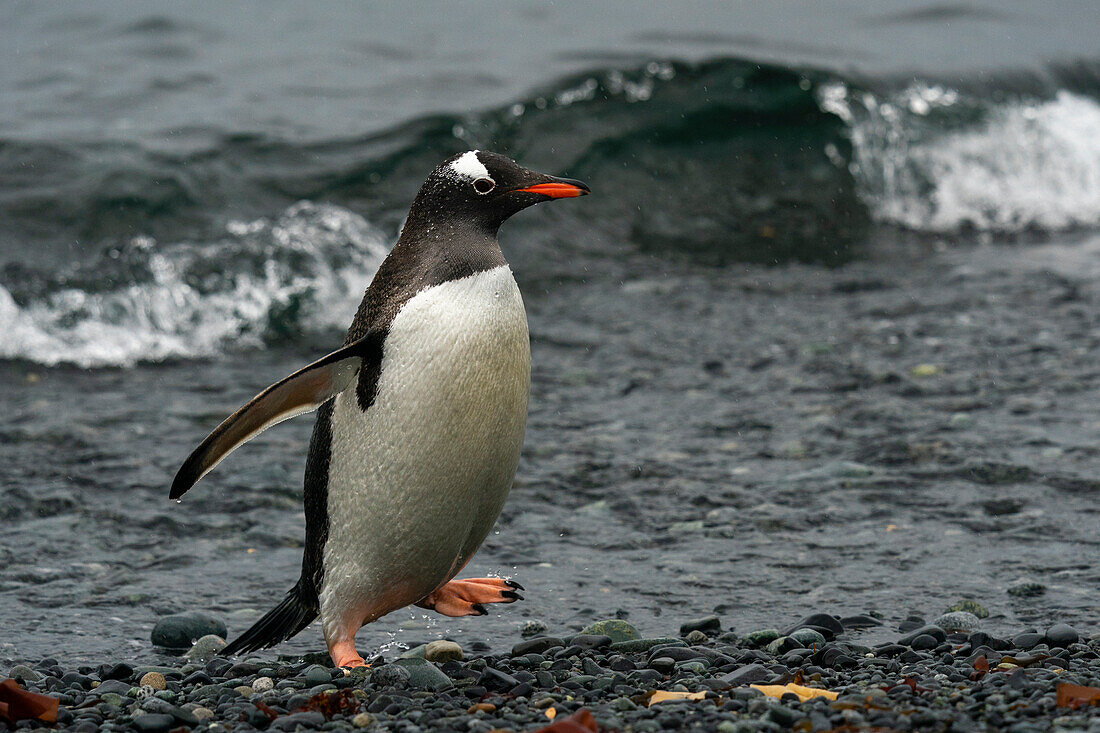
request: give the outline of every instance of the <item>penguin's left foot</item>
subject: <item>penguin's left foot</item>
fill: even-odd
[[[452,580],[425,598],[416,605],[450,617],[456,617],[472,615],[484,615],[488,613],[483,604],[494,603],[511,603],[524,598],[516,591],[523,590],[522,586],[513,581],[499,578],[472,578],[474,579]]]
[[[353,641],[342,641],[331,645],[329,649],[331,658],[337,668],[352,668],[368,666],[357,652]]]

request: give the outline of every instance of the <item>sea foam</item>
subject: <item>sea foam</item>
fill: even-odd
[[[0,286],[0,320],[6,331],[0,342],[0,358],[25,359],[47,365],[67,363],[84,367],[123,366],[168,359],[210,356],[223,351],[229,343],[251,347],[282,333],[347,327],[367,285],[388,250],[384,236],[361,217],[339,206],[299,202],[273,220],[228,223],[224,237],[210,242],[161,245],[144,236],[131,239],[124,252],[112,251],[107,259],[128,258],[143,275],[135,280],[90,290],[65,284],[70,280],[87,280],[88,274],[108,269],[108,262],[93,263],[82,276],[62,278],[47,296],[19,305],[8,290]]]
[[[919,231],[945,233],[965,229],[1003,233],[1037,230],[1057,231],[1100,224],[1100,105],[1093,99],[1061,89],[1048,101],[1023,98],[994,103],[936,85],[915,84],[892,96],[856,91],[838,82],[823,86],[820,97],[823,108],[840,116],[848,125],[853,147],[852,170],[875,219]]]

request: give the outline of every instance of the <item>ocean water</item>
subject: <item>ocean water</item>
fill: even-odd
[[[482,621],[423,620],[418,613],[362,632],[370,644],[442,634],[508,638],[523,613],[565,627],[618,612],[660,633],[662,609],[675,618],[723,609],[743,623],[766,623],[775,609],[904,612],[926,591],[938,600],[981,592],[1001,599],[1000,624],[1087,617],[1098,601],[1057,558],[1094,546],[1095,515],[1081,508],[1098,465],[1085,445],[1097,426],[1064,395],[1095,389],[1087,311],[1100,213],[1100,12],[1094,2],[1024,3],[581,3],[519,4],[481,0],[458,11],[451,4],[308,7],[280,3],[10,4],[0,10],[0,449],[0,617],[14,631],[0,658],[38,658],[64,645],[77,655],[153,655],[145,640],[156,614],[199,607],[223,613],[238,632],[295,580],[301,540],[300,476],[310,419],[299,419],[236,454],[178,507],[164,502],[173,470],[204,433],[255,391],[336,346],[423,177],[443,157],[468,148],[496,149],[534,168],[587,180],[596,195],[523,214],[501,236],[530,308],[536,369],[532,427],[516,491],[479,569],[518,574],[533,600]],[[875,530],[909,511],[914,567],[881,576],[883,559],[901,552]],[[954,383],[931,390],[906,371],[916,363],[946,361],[944,343],[959,347]],[[1004,585],[1037,574],[1053,589],[1035,608],[1006,607]],[[800,495],[812,472],[843,458],[872,468],[856,479],[819,478],[818,505]],[[938,417],[992,410],[958,446]],[[975,483],[974,465],[1020,465],[1020,481]],[[1029,299],[1035,283],[1073,297],[1038,301],[1014,323],[1010,298]],[[972,545],[986,545],[988,563],[970,577],[957,566]],[[825,372],[837,378],[814,413],[805,390]],[[1027,362],[1036,343],[1076,366]],[[889,437],[909,446],[897,456],[866,445]],[[1036,443],[1039,424],[1059,426],[1050,446]],[[313,629],[286,648],[317,648]],[[829,591],[805,595],[827,573]],[[1010,333],[1029,334],[1027,344],[1007,345]],[[644,582],[656,567],[662,587]]]

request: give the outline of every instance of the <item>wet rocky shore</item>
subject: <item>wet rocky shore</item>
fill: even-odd
[[[488,653],[484,643],[465,649],[454,641],[439,639],[372,659],[370,668],[335,670],[325,653],[231,658],[216,655],[225,642],[215,635],[203,636],[181,657],[161,665],[136,665],[120,659],[73,669],[57,658],[3,670],[27,689],[59,698],[58,728],[79,732],[118,731],[382,730],[409,733],[421,731],[533,731],[549,726],[556,732],[694,730],[727,733],[758,731],[1100,731],[1100,633],[1058,624],[1002,636],[982,631],[983,606],[963,601],[935,619],[886,620],[865,613],[841,618],[817,612],[783,627],[736,632],[715,615],[684,622],[665,637],[645,638],[628,622],[617,619],[595,622],[577,634],[557,635],[530,621],[507,653]],[[194,624],[196,617],[176,617],[158,625],[160,642],[172,642],[172,622]],[[871,629],[891,639],[871,646],[862,643]],[[45,725],[25,720],[19,730]]]

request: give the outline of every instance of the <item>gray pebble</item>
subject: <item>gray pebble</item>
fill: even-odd
[[[226,647],[226,642],[224,638],[212,634],[208,634],[198,639],[188,652],[185,655],[185,659],[192,662],[205,662],[215,658],[220,651]]]
[[[464,657],[463,651],[460,645],[452,641],[446,640],[437,640],[426,645],[424,656],[427,661],[441,663],[452,660],[462,660]]]
[[[151,635],[151,642],[157,646],[176,649],[189,649],[193,642],[207,635],[214,635],[224,639],[228,633],[227,628],[221,620],[206,614],[194,612],[161,617],[156,623]]]
[[[18,679],[21,679],[27,682],[37,682],[43,679],[43,675],[31,668],[25,665],[16,665],[10,669],[7,676]]]
[[[269,730],[286,731],[296,731],[299,725],[307,729],[312,729],[319,728],[326,722],[323,714],[319,712],[300,712],[278,717],[271,724]]]
[[[981,624],[980,620],[975,614],[964,611],[951,611],[940,616],[932,623],[947,632],[964,632],[969,633],[978,630]]]
[[[1072,644],[1076,643],[1080,638],[1079,633],[1071,627],[1065,624],[1059,623],[1051,626],[1047,631],[1045,637],[1048,644],[1052,647],[1056,647],[1065,648]]]
[[[720,679],[724,682],[734,686],[745,686],[762,682],[771,678],[772,673],[762,665],[754,663],[742,666],[735,670],[724,675]]]
[[[583,635],[598,636],[606,636],[610,638],[612,643],[628,641],[639,639],[641,635],[635,627],[627,622],[619,619],[609,619],[591,623],[579,632]]]
[[[719,618],[715,615],[711,615],[685,622],[680,627],[680,636],[686,636],[693,631],[699,631],[709,636],[715,636],[721,633],[721,623]]]
[[[323,684],[330,683],[332,679],[332,673],[328,668],[317,665],[311,665],[301,675],[306,685],[311,687]]]
[[[525,638],[544,633],[548,627],[543,621],[536,619],[528,619],[521,624],[520,629],[521,636]]]
[[[810,649],[824,645],[826,641],[825,637],[820,633],[811,629],[803,628],[789,634],[789,638],[801,645],[802,647]]]
[[[1022,581],[1014,584],[1008,587],[1007,594],[1018,597],[1032,597],[1040,595],[1046,592],[1046,587],[1042,583]]]
[[[169,733],[167,732],[176,726],[176,719],[171,715],[159,713],[150,713],[134,718],[131,724],[134,729],[140,733]]]
[[[667,657],[656,657],[648,662],[649,668],[657,671],[664,675],[671,673],[674,669],[676,665],[676,661],[674,659]]]
[[[439,691],[453,686],[451,679],[432,663],[422,659],[398,659],[392,665],[403,667],[409,672],[409,686],[415,689],[431,691]]]
[[[407,686],[411,675],[407,668],[393,664],[387,664],[372,669],[370,673],[370,682],[373,686],[382,687],[393,687],[401,689]]]

